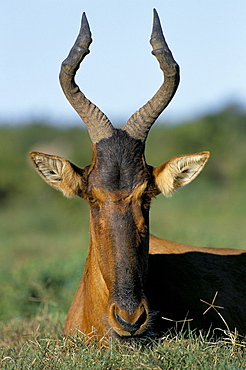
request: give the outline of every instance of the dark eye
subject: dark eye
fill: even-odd
[[[95,198],[91,197],[89,198],[89,202],[94,204],[98,202],[99,201]]]

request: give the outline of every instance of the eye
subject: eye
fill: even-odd
[[[99,201],[95,198],[91,197],[89,197],[89,202],[92,203],[96,203]]]
[[[90,196],[87,198],[89,202],[90,205],[100,206],[102,203],[99,199],[91,195],[92,196]]]

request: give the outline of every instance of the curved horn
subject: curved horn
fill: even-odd
[[[95,143],[99,142],[101,139],[110,137],[113,132],[113,127],[111,123],[104,113],[101,112],[98,107],[88,100],[82,92],[81,92],[74,79],[76,73],[79,68],[81,63],[86,55],[90,53],[89,47],[92,41],[90,29],[85,13],[83,13],[80,31],[78,36],[67,58],[62,63],[59,77],[61,86],[67,99],[82,119],[86,125],[92,142]]]
[[[153,27],[150,42],[153,49],[152,53],[157,59],[164,76],[164,82],[155,95],[141,108],[130,117],[123,129],[132,137],[140,140],[144,142],[152,125],[169,103],[173,97],[177,89],[179,82],[179,67],[174,59],[170,50],[164,38],[159,18],[156,10],[154,9]]]

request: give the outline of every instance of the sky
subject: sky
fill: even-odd
[[[79,118],[65,98],[59,85],[58,76],[61,62],[65,59],[78,34],[82,11],[86,12],[94,41],[90,47],[91,53],[85,58],[77,75],[76,80],[84,94],[98,106],[111,120],[116,126],[125,122],[130,116],[150,99],[162,83],[163,78],[155,57],[151,55],[151,47],[149,42],[152,25],[153,7],[158,11],[166,40],[181,70],[181,83],[173,100],[161,116],[161,120],[174,122],[191,119],[200,115],[215,111],[230,103],[238,103],[246,107],[246,29],[245,25],[246,7],[246,0],[176,0],[172,1],[158,0],[126,0],[122,1],[96,0],[71,0],[67,1],[55,0],[44,1],[36,0],[13,0],[1,2],[0,21],[1,26],[0,39],[1,56],[0,61],[0,123],[43,119],[69,125],[79,122]]]

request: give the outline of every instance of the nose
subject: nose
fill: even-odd
[[[129,333],[133,336],[138,330],[145,322],[147,318],[147,314],[145,310],[144,310],[135,322],[128,321],[123,318],[120,314],[116,314],[116,319],[121,326],[123,327],[124,331],[128,332]]]
[[[132,313],[127,312],[127,310],[122,309],[115,304],[111,305],[111,314],[109,317],[109,321],[114,331],[119,335],[123,337],[130,336],[139,335],[143,333],[148,323],[148,313],[147,308],[143,303]]]

